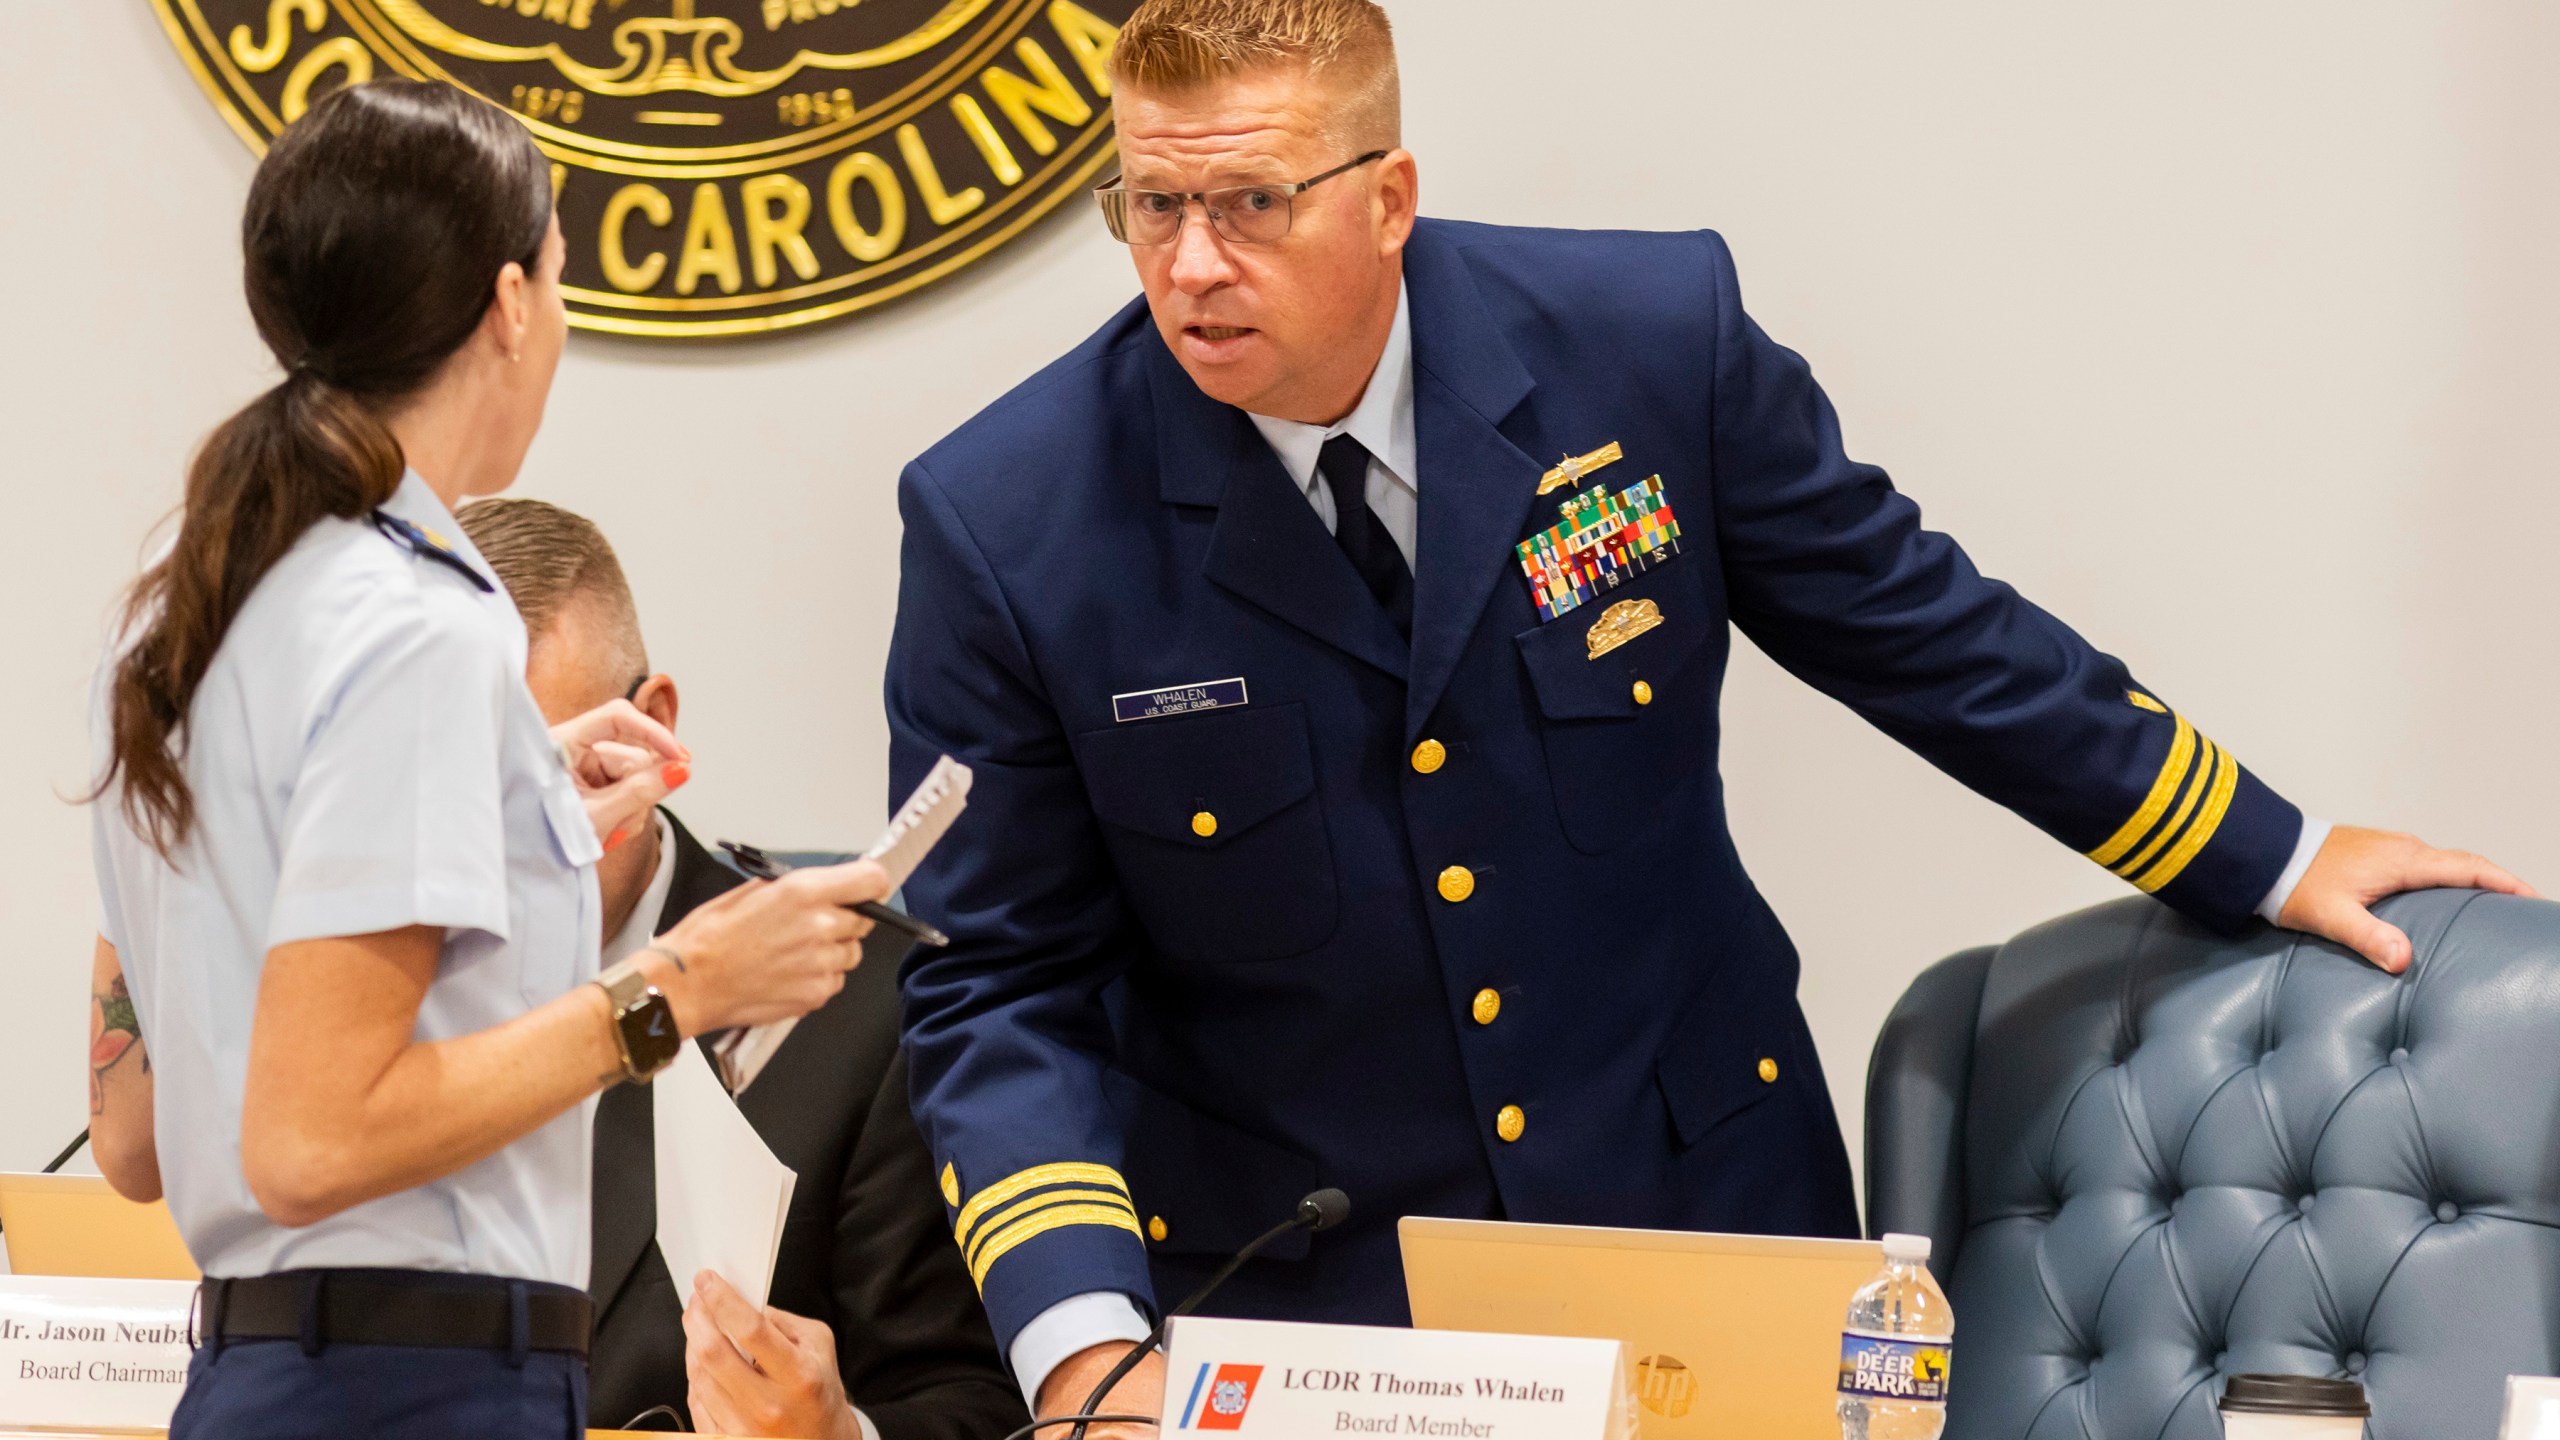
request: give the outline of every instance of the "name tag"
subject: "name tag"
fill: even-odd
[[[1221,708],[1243,706],[1248,703],[1246,681],[1238,677],[1227,679],[1116,695],[1112,697],[1116,721],[1121,723]]]
[[[1388,1435],[1456,1440],[1619,1440],[1634,1433],[1634,1404],[1621,1343],[1615,1341],[1185,1317],[1173,1323],[1161,1433],[1230,1432],[1240,1436]]]
[[[188,1281],[0,1276],[0,1428],[47,1427],[93,1430],[158,1430],[168,1426],[184,1387],[189,1360],[188,1317],[196,1287]]]

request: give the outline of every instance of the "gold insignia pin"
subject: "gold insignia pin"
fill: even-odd
[[[1654,600],[1623,600],[1610,606],[1591,627],[1587,635],[1588,658],[1594,660],[1663,623],[1663,618]]]
[[[1543,496],[1567,485],[1578,486],[1581,480],[1593,472],[1623,458],[1620,443],[1613,441],[1598,449],[1580,456],[1566,456],[1560,465],[1544,474],[1536,494]]]

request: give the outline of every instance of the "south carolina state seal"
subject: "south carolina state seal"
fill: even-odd
[[[573,323],[592,330],[667,337],[731,336],[789,328],[847,315],[929,286],[980,260],[1098,179],[1111,160],[1109,52],[1135,0],[151,0],[188,66],[243,139],[258,150],[329,88],[388,73],[454,83],[516,113],[550,157],[568,249],[567,295]]]

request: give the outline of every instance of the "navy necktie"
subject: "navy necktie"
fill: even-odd
[[[1334,537],[1358,574],[1403,636],[1410,639],[1413,598],[1413,576],[1393,537],[1367,503],[1365,493],[1371,453],[1354,437],[1344,433],[1325,442],[1317,465],[1333,497],[1336,520]]]

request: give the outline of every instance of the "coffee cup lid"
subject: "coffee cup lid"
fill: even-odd
[[[2353,1380],[2293,1375],[2238,1374],[2228,1377],[2219,1408],[2223,1413],[2245,1413],[2368,1417],[2372,1411],[2361,1384]]]

